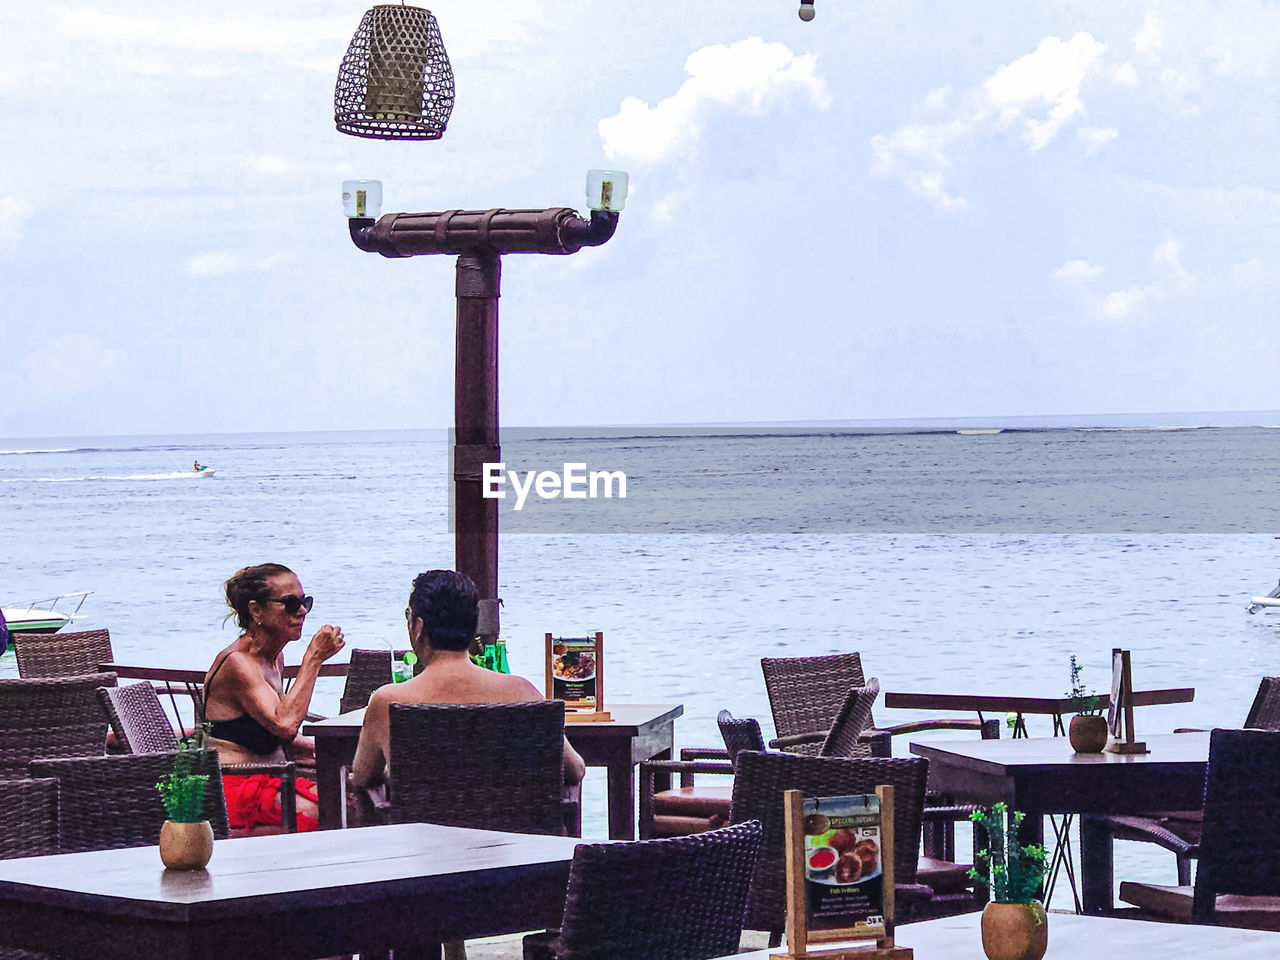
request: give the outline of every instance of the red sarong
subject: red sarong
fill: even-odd
[[[249,828],[263,826],[281,826],[282,819],[278,801],[281,784],[281,779],[264,774],[242,775],[227,774],[222,777],[230,827],[235,828]],[[313,802],[319,802],[314,782],[299,776],[296,780],[296,794]],[[298,832],[314,831],[318,829],[318,820],[299,811],[296,818]]]

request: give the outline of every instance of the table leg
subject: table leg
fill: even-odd
[[[317,777],[316,785],[319,811],[319,830],[340,829],[345,826],[345,795],[342,778],[346,752],[335,738],[319,737],[315,739],[315,750]]]
[[[1101,914],[1110,912],[1114,908],[1113,890],[1114,880],[1113,847],[1111,833],[1104,819],[1083,814],[1081,818],[1081,889],[1083,910],[1085,914]]]
[[[611,751],[611,755],[605,764],[607,775],[608,832],[611,840],[635,840],[635,816],[634,811],[636,799],[634,768],[631,761],[630,742],[625,745],[625,755],[619,750]]]

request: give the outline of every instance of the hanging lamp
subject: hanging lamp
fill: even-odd
[[[357,137],[393,140],[433,140],[442,137],[455,101],[454,77],[435,18],[429,10],[406,5],[380,4],[366,11],[341,63],[334,94],[334,119],[337,130]]]

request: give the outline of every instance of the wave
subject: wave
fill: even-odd
[[[44,477],[0,478],[0,483],[28,482],[47,483],[91,482],[96,481],[121,481],[195,479],[202,475],[190,471],[155,474],[80,476],[78,477]]]
[[[50,448],[48,449],[6,449],[0,450],[0,455],[21,455],[62,453],[76,452],[76,448]]]

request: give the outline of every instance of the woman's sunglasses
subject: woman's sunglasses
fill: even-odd
[[[314,598],[309,595],[305,596],[287,595],[287,596],[275,598],[266,598],[263,602],[274,602],[282,604],[286,613],[290,615],[296,614],[301,608],[310,613],[314,603]]]

